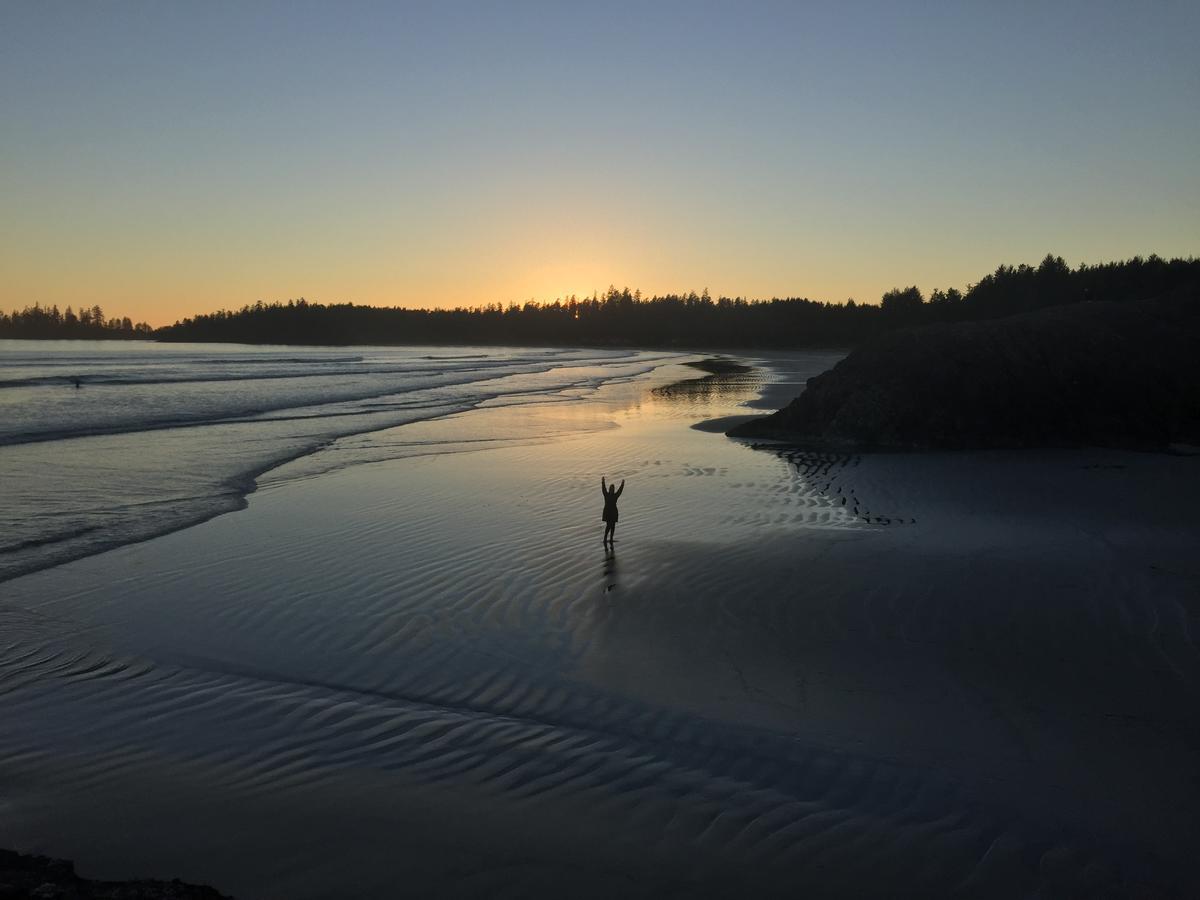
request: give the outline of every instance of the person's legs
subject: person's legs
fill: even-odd
[[[615,529],[615,524],[611,522],[606,522],[603,543],[608,543],[611,539]]]

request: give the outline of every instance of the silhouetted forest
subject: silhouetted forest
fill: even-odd
[[[302,299],[279,303],[259,303],[237,310],[198,315],[156,330],[127,318],[107,320],[98,305],[78,312],[35,305],[0,317],[0,337],[35,338],[153,338],[176,341],[341,345],[356,344],[610,345],[654,347],[750,347],[851,346],[880,333],[909,325],[990,319],[1062,304],[1089,301],[1132,301],[1163,295],[1185,285],[1200,283],[1200,258],[1164,260],[1158,256],[1070,268],[1062,258],[1048,254],[1039,265],[1001,266],[963,291],[934,289],[927,299],[916,286],[889,290],[878,304],[820,302],[802,298],[759,300],[709,296],[708,292],[643,297],[640,292],[614,288],[588,298],[569,297],[551,302],[431,310],[314,303]]]
[[[1200,282],[1200,259],[1165,259],[1153,256],[1071,269],[1061,257],[1047,255],[1039,265],[1001,266],[965,290],[934,290],[927,299],[916,286],[885,292],[879,304],[830,303],[794,298],[753,301],[694,293],[644,297],[637,291],[612,287],[604,293],[581,299],[573,296],[555,301],[436,310],[310,303],[303,299],[196,316],[156,331],[161,340],[310,344],[424,344],[428,343],[602,345],[661,347],[747,347],[850,346],[881,332],[910,325],[994,318],[1055,305],[1086,301],[1131,301],[1161,295],[1185,284]]]
[[[144,322],[134,324],[129,317],[106,319],[102,308],[97,305],[87,308],[81,308],[77,314],[69,305],[63,313],[56,305],[45,307],[35,304],[9,315],[0,311],[0,338],[43,339],[152,339],[154,335],[152,327]]]

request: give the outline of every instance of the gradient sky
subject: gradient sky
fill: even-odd
[[[1036,262],[1049,250],[1076,264],[1145,254],[1200,255],[1200,2],[914,3],[545,3],[59,2],[3,0],[0,4],[0,309],[32,302],[92,305],[160,325],[194,312],[287,298],[423,306],[519,301],[628,285],[649,293],[708,288],[715,294],[876,300],[890,286],[961,287],[1003,262]]]

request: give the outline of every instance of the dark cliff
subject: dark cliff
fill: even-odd
[[[1200,290],[1195,286],[1163,298],[1131,303],[1077,303],[1001,319],[905,329],[867,342],[828,372],[810,380],[806,391],[777,413],[731,429],[730,436],[782,438],[819,447],[867,449],[977,448],[1090,445],[1164,449],[1173,442],[1200,443]]]

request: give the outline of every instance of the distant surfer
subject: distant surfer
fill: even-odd
[[[606,523],[603,541],[604,545],[615,542],[615,529],[618,519],[617,501],[623,491],[625,483],[623,479],[619,488],[614,485],[606,485],[604,476],[602,476],[602,494],[604,498],[604,508],[602,514],[602,519]]]
[[[80,389],[82,385],[82,381],[81,377],[77,376],[72,376],[71,380],[74,385],[75,389]]]

